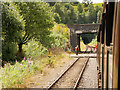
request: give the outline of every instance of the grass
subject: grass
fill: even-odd
[[[24,84],[24,79],[29,76],[34,74],[37,70],[41,70],[41,65],[40,67],[37,63],[32,61],[33,60],[22,60],[22,62],[21,63],[16,61],[15,65],[10,65],[10,63],[5,64],[4,68],[2,68],[0,69],[0,73],[2,73],[2,79],[1,77],[2,81],[2,88],[9,88],[14,87],[14,86],[18,88],[19,86],[16,85],[19,84]]]
[[[56,67],[56,64],[59,63],[60,59],[65,58],[65,52],[62,51],[64,50],[57,49],[53,51],[57,54],[52,54],[50,58],[48,56],[40,57],[35,60],[30,58],[27,58],[27,60],[23,59],[25,60],[22,60],[22,62],[19,62],[15,61],[17,62],[13,65],[10,65],[10,63],[5,64],[4,68],[1,67],[0,72],[1,74],[2,72],[2,77],[0,77],[0,80],[2,80],[2,88],[25,88],[26,86],[25,81],[26,79],[31,77],[38,73],[40,74],[41,73],[46,74],[44,73],[48,73],[44,70],[45,67],[49,68],[53,68]],[[57,52],[59,53],[56,53]]]

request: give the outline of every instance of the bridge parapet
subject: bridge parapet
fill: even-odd
[[[67,26],[69,27],[71,32],[74,33],[78,33],[76,34],[81,33],[93,33],[97,32],[100,24],[68,24]]]

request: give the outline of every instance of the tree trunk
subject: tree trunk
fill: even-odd
[[[22,52],[22,46],[23,44],[21,42],[19,45],[18,43],[19,51],[20,52]]]
[[[22,50],[22,45],[24,44],[21,43],[17,45],[19,46],[18,47],[19,49],[17,53],[17,58],[18,60],[22,60],[24,58],[24,54]]]

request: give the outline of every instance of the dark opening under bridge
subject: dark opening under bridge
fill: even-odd
[[[83,34],[93,34],[98,32],[98,27],[99,29],[100,24],[69,24],[67,25],[70,29],[70,43],[72,47],[73,51],[75,51],[75,48],[78,44],[79,48],[80,48],[80,36]],[[89,37],[85,37],[86,39]],[[78,50],[81,51],[80,49]]]

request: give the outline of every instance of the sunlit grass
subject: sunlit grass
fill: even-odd
[[[24,81],[26,78],[27,77],[34,74],[36,71],[41,70],[41,68],[38,63],[34,62],[33,61],[29,59],[30,60],[22,60],[22,62],[18,62],[16,61],[15,65],[10,65],[10,63],[5,64],[4,68],[2,68],[0,69],[0,73],[2,73],[2,79],[1,77],[2,81],[2,88],[6,88],[17,87],[18,89],[19,85],[20,84],[24,84]]]
[[[39,58],[34,60],[35,59],[27,58],[27,60],[23,59],[25,60],[22,60],[22,62],[19,62],[15,61],[17,62],[13,65],[10,65],[10,63],[5,64],[4,68],[2,68],[0,69],[0,73],[2,73],[2,77],[0,77],[0,78],[2,81],[2,88],[23,88],[27,87],[26,84],[25,80],[28,78],[32,77],[33,76],[38,73],[40,74],[40,73],[42,74],[43,72],[44,76],[47,72],[43,69],[47,67],[48,68],[52,68],[56,67],[56,63],[57,65],[61,59],[66,57],[65,54],[65,52],[61,52],[63,51],[59,52],[57,53],[59,54],[54,55],[56,54],[52,54],[49,58],[48,56],[40,57]]]

